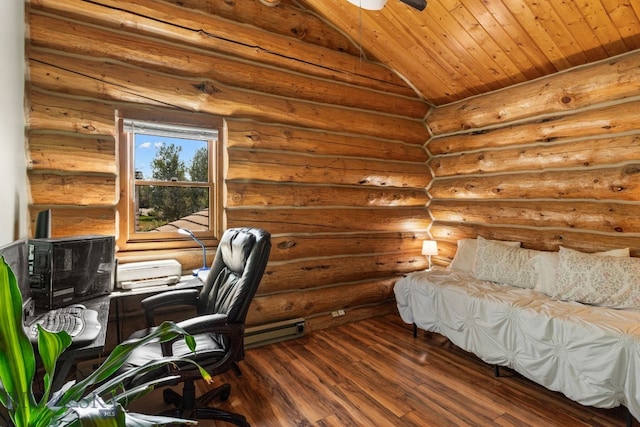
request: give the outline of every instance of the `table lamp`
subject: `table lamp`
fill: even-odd
[[[426,255],[428,258],[428,269],[430,270],[432,267],[431,260],[431,256],[433,255],[437,255],[438,253],[437,245],[437,241],[433,240],[425,240],[424,242],[423,240],[422,251],[422,255]]]
[[[190,237],[202,247],[203,253],[203,264],[201,268],[193,270],[193,276],[197,276],[200,271],[204,271],[209,270],[206,259],[206,248],[204,244],[198,239],[196,237],[190,230],[184,228],[180,228],[176,231],[181,234],[190,236]]]

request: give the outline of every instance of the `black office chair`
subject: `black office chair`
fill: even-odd
[[[191,353],[183,340],[177,340],[171,345],[150,344],[134,351],[123,368],[128,369],[142,365],[151,360],[157,360],[166,355],[183,355],[201,365],[213,376],[233,368],[241,376],[237,362],[244,358],[244,329],[247,312],[265,270],[271,247],[270,234],[264,230],[252,228],[236,228],[225,231],[221,239],[207,280],[201,290],[191,289],[168,291],[142,300],[148,328],[154,327],[154,310],[172,305],[193,305],[197,313],[196,317],[177,323],[196,339],[196,354]],[[185,363],[156,370],[133,382],[129,386],[170,375],[179,375],[177,382],[184,383],[182,396],[170,389],[165,389],[163,395],[166,402],[176,405],[176,409],[165,414],[177,417],[223,420],[241,426],[249,426],[243,415],[205,406],[217,397],[226,400],[230,392],[230,384],[224,384],[196,398],[194,382],[202,377],[192,364]],[[131,338],[145,336],[147,329],[133,334]]]

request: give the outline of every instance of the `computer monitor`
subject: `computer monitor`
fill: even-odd
[[[2,256],[10,267],[16,277],[17,282],[24,302],[31,296],[29,282],[28,259],[28,243],[27,239],[20,239],[0,247],[0,256]]]
[[[52,210],[49,209],[38,212],[36,219],[34,238],[51,238],[51,211]]]

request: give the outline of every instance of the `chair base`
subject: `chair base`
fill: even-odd
[[[163,393],[164,402],[176,406],[176,409],[164,412],[163,414],[168,416],[195,419],[207,419],[225,421],[241,427],[251,427],[243,415],[236,413],[208,407],[207,404],[219,397],[223,401],[228,399],[231,388],[229,384],[224,384],[208,392],[197,398],[195,396],[195,387],[193,382],[189,381],[184,383],[183,396],[171,389],[165,389]]]

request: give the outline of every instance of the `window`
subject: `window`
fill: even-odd
[[[124,114],[118,119],[121,198],[118,206],[119,216],[119,233],[118,244],[121,249],[151,249],[184,246],[184,237],[176,231],[181,228],[187,228],[206,244],[214,245],[222,229],[222,209],[220,201],[221,192],[219,187],[221,167],[220,136],[221,121],[209,117],[189,120],[189,114],[177,122],[173,116],[170,121],[159,118],[150,119],[147,114]]]

